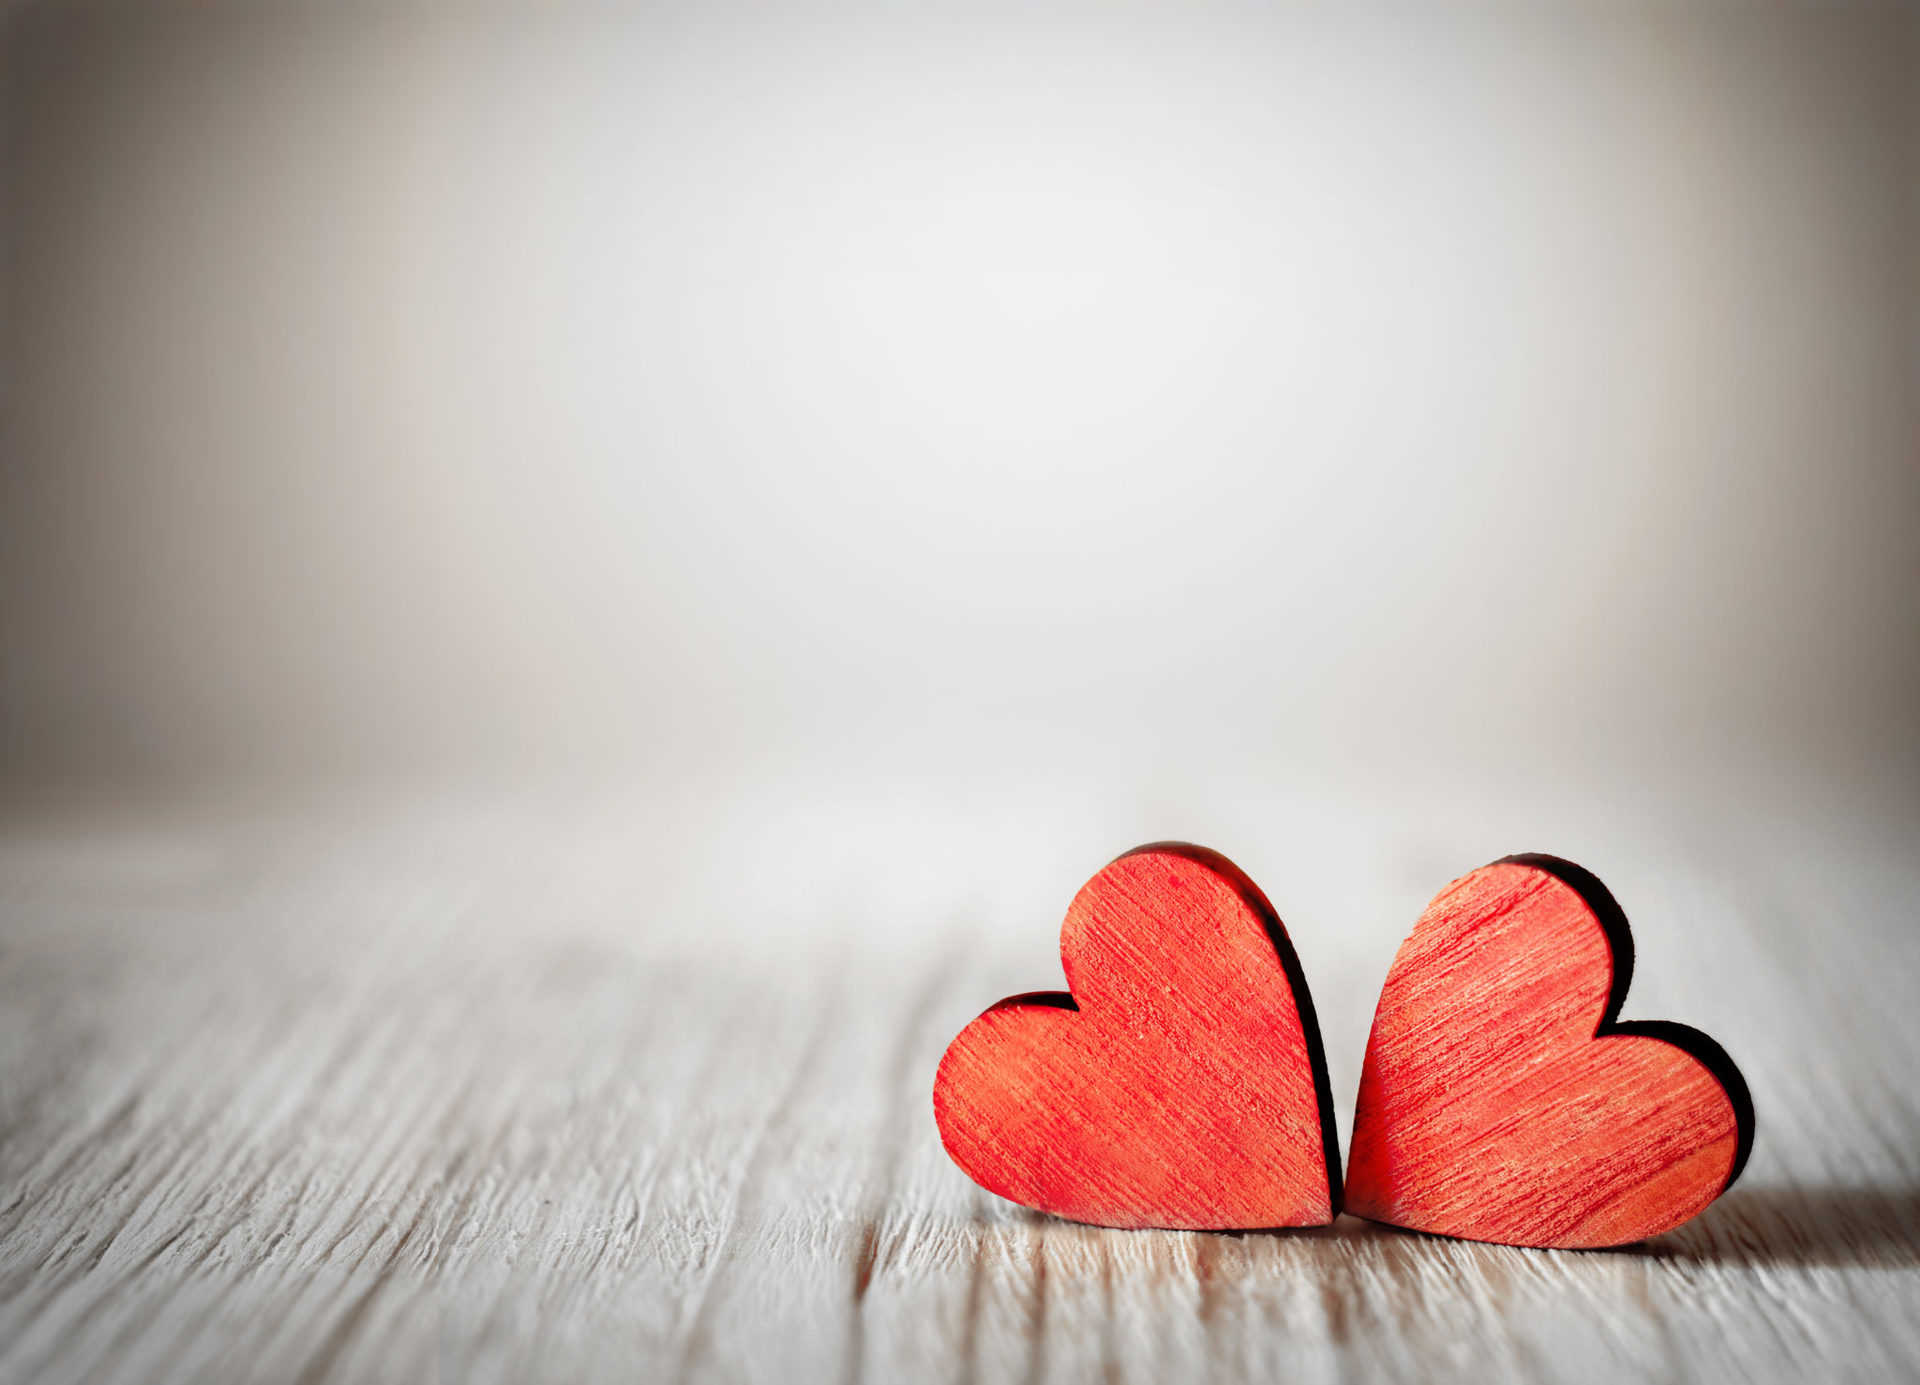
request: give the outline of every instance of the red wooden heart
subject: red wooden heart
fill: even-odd
[[[955,1162],[984,1188],[1016,1202],[1078,1221],[1126,1228],[1227,1229],[1326,1224],[1339,1210],[1340,1184],[1328,1078],[1311,999],[1283,925],[1253,882],[1219,854],[1186,844],[1158,843],[1128,853],[1101,870],[1073,899],[1061,931],[1061,957],[1071,992],[1034,993],[1004,999],[966,1027],[946,1050],[932,1095],[943,1142]]]
[[[1441,890],[1403,944],[1382,990],[1365,1060],[1348,1163],[1347,1211],[1420,1231],[1523,1246],[1594,1247],[1623,1244],[1671,1230],[1700,1212],[1738,1176],[1751,1147],[1754,1115],[1743,1078],[1722,1049],[1699,1030],[1664,1022],[1617,1023],[1632,970],[1632,941],[1624,915],[1603,884],[1582,868],[1549,856],[1517,856],[1474,871]]]

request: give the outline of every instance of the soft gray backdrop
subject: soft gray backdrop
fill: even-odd
[[[1465,769],[1519,756],[1536,769],[1780,766],[1915,779],[1920,725],[1920,29],[1911,6],[1276,7],[43,4],[16,5],[6,43],[6,464],[1,495],[5,761],[23,775],[706,771],[775,754],[1020,765],[1121,742],[1174,773],[1198,754],[1281,767]]]

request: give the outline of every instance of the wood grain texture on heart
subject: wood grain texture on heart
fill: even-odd
[[[1737,1178],[1753,1142],[1753,1112],[1742,1075],[1715,1041],[1683,1024],[1617,1021],[1631,975],[1634,949],[1624,914],[1605,887],[1585,869],[1550,856],[1519,856],[1496,862],[1453,882],[1435,898],[1399,950],[1381,995],[1364,1062],[1348,1168],[1348,1211],[1380,1222],[1463,1238],[1526,1246],[1597,1247],[1629,1243],[1673,1229],[1699,1213]]]
[[[933,1104],[943,1143],[961,1168],[994,1194],[1078,1221],[1116,1227],[1225,1229],[1327,1224],[1340,1210],[1340,1176],[1325,1061],[1310,997],[1285,928],[1254,883],[1217,852],[1163,842],[1128,853],[1101,870],[1073,899],[1061,931],[1061,956],[1071,992],[1032,993],[1003,1000],[969,1025],[949,1046],[936,1075]]]

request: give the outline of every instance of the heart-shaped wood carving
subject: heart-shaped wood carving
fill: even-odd
[[[1399,950],[1381,995],[1365,1059],[1348,1166],[1347,1211],[1372,1219],[1430,1233],[1523,1246],[1596,1247],[1623,1244],[1671,1230],[1700,1212],[1737,1177],[1751,1148],[1754,1114],[1743,1078],[1722,1049],[1706,1035],[1680,1024],[1616,1021],[1630,979],[1634,950],[1624,914],[1605,887],[1586,870],[1551,856],[1507,857],[1451,883],[1434,899]]]
[[[1122,1228],[1240,1229],[1328,1224],[1340,1208],[1340,1177],[1326,1068],[1311,999],[1284,927],[1254,882],[1219,854],[1186,844],[1160,843],[1135,849],[1104,868],[1074,897],[1061,930],[1061,955],[1070,991],[1026,994],[1001,1001],[966,1027],[945,1051],[933,1088],[935,1115],[947,1151],[970,1177],[999,1196],[1077,1221]]]

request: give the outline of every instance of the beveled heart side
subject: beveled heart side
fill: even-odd
[[[1106,866],[1075,896],[1062,927],[1061,958],[1071,992],[1033,993],[1000,1001],[961,1031],[940,1062],[932,1097],[942,1140],[954,1161],[981,1186],[1018,1203],[1081,1222],[1126,1228],[1237,1229],[1326,1224],[1340,1209],[1340,1178],[1325,1063],[1311,1000],[1285,929],[1260,890],[1222,855],[1186,844],[1159,843],[1132,851]]]
[[[1499,861],[1452,882],[1434,899],[1399,950],[1380,998],[1365,1060],[1348,1163],[1347,1211],[1367,1218],[1429,1233],[1522,1246],[1597,1247],[1629,1243],[1673,1229],[1701,1211],[1737,1177],[1751,1146],[1754,1118],[1744,1079],[1718,1044],[1694,1028],[1662,1022],[1619,1023],[1634,956],[1625,916],[1597,877],[1557,857],[1525,856]]]

